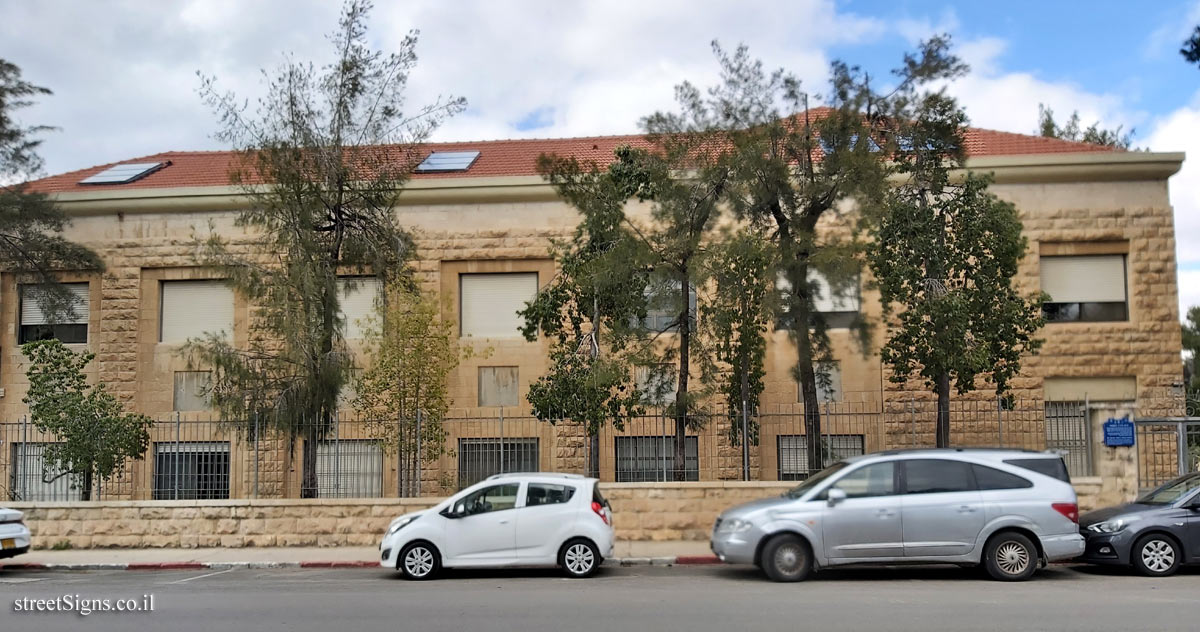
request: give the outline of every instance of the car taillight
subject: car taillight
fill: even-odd
[[[1077,503],[1053,503],[1051,507],[1075,523],[1078,523],[1079,514]]]
[[[606,525],[611,525],[611,520],[607,508],[598,501],[593,501],[591,504],[592,511],[598,515],[603,520]]]

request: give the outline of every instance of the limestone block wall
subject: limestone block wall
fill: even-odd
[[[186,548],[272,546],[376,546],[389,521],[399,515],[432,507],[442,500],[438,498],[401,499],[307,500],[145,501],[113,501],[65,504],[47,503],[16,503],[9,506],[25,512],[25,521],[32,531],[34,548],[69,547],[76,548]],[[733,505],[781,494],[794,484],[773,482],[684,483],[604,483],[601,488],[613,507],[617,540],[642,541],[707,540],[716,516]],[[1099,478],[1077,481],[1081,511],[1094,509],[1101,486]]]

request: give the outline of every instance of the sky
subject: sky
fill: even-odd
[[[409,81],[410,104],[428,103],[440,95],[466,96],[469,108],[436,131],[433,141],[634,133],[642,116],[673,106],[673,87],[683,80],[709,85],[718,73],[709,43],[716,39],[729,49],[743,42],[766,66],[787,68],[815,93],[824,90],[829,61],[841,59],[883,77],[921,38],[948,32],[972,73],[950,86],[975,126],[1022,133],[1034,132],[1040,103],[1064,117],[1077,110],[1083,120],[1134,131],[1134,146],[1159,151],[1191,151],[1200,142],[1200,67],[1184,62],[1177,49],[1200,19],[1200,0],[1082,1],[937,2],[921,0],[607,0],[603,2],[576,0],[396,0],[379,3],[372,15],[370,37],[382,49],[394,48],[410,29],[419,29],[418,64]],[[287,53],[322,64],[332,55],[325,36],[335,28],[340,2],[311,0],[213,0],[131,1],[0,0],[0,57],[21,66],[25,78],[55,92],[17,115],[22,123],[55,126],[40,150],[50,174],[171,150],[224,149],[212,136],[219,123],[198,97],[199,73],[216,77],[219,85],[253,101],[263,92],[261,69],[279,66]],[[1200,155],[1199,151],[1169,183],[1175,211],[1181,306],[1200,305]]]

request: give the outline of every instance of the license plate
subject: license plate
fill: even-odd
[[[0,549],[16,548],[15,539],[8,538],[10,539],[6,539],[0,540]]]

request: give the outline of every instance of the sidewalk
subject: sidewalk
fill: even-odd
[[[262,568],[305,567],[324,568],[378,567],[379,553],[377,547],[263,547],[259,548],[143,549],[118,549],[38,550],[0,561],[0,568],[82,570],[118,569],[137,570],[230,568],[235,567]],[[615,544],[613,556],[605,564],[627,565],[664,565],[717,563],[705,541],[682,541],[648,542],[619,541]]]

